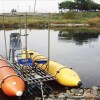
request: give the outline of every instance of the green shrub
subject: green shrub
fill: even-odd
[[[66,19],[75,19],[76,17],[76,16],[75,12],[71,11],[68,12],[63,14],[63,17]]]

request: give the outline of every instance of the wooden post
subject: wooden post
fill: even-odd
[[[50,14],[49,12],[49,16],[48,25],[48,66],[47,70],[49,70],[49,66],[50,56]]]
[[[21,36],[21,16],[19,14],[19,22],[20,34]]]
[[[27,51],[27,12],[25,15],[25,47],[26,59],[28,58]],[[26,61],[26,67],[27,65],[27,59]]]
[[[5,46],[6,59],[7,59],[7,45],[6,40],[5,27],[5,18],[3,14],[3,24],[4,34]]]

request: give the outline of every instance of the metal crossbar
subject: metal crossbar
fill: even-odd
[[[36,95],[39,93],[35,91],[34,92],[34,87],[37,87],[39,91],[41,90],[42,91],[42,95],[45,94],[49,94],[53,92],[53,90],[43,82],[48,81],[50,81],[55,79],[54,76],[53,76],[50,74],[46,72],[37,66],[33,64],[32,66],[26,66],[28,67],[21,65],[23,66],[17,65],[15,66],[17,69],[21,71],[21,76],[27,83],[27,92],[25,92],[25,95],[29,94],[28,95],[30,96],[33,95],[31,96]],[[42,89],[41,86],[41,82],[42,84]],[[20,67],[22,68],[19,68]]]
[[[29,96],[33,95],[31,96],[36,95],[38,94],[38,91],[39,91],[40,94],[40,89],[43,93],[44,94],[49,94],[53,92],[53,91],[45,82],[53,80],[55,80],[55,77],[48,73],[44,71],[44,70],[33,64],[32,66],[26,66],[28,67],[18,65],[17,63],[15,66],[15,67],[18,71],[19,69],[21,73],[19,73],[20,75],[24,80],[25,82],[26,80],[27,85],[27,89],[25,93],[25,95],[29,95]],[[33,88],[37,88],[38,90],[37,92],[33,90],[35,89]],[[41,88],[41,82],[42,84],[42,91]],[[23,67],[21,68],[18,67]]]
[[[25,69],[26,68],[22,69],[22,74],[26,82],[27,80],[28,84],[35,83],[42,81],[50,81],[55,79],[55,77],[41,69],[35,66],[30,66],[28,67]]]

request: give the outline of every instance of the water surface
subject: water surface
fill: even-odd
[[[100,38],[99,31],[95,31],[86,29],[86,30],[82,28],[83,29],[73,29],[55,30],[50,30],[50,43],[51,41],[50,50],[50,58],[66,66],[72,67],[80,76],[84,87],[93,86],[100,86]],[[37,51],[37,52],[46,56],[48,56],[48,30],[46,29],[41,30],[39,29],[33,29],[29,30],[28,28],[27,33],[29,34],[28,37],[28,49],[31,49]],[[5,52],[4,37],[4,32],[2,29],[0,32],[0,41],[1,39],[0,46],[0,55],[1,53],[4,57],[5,56]],[[7,46],[9,52],[9,36],[10,34],[15,32],[19,32],[19,28],[18,30],[6,30]],[[22,38],[23,47],[25,47],[25,38],[23,35]],[[25,30],[23,28],[21,31],[21,34],[25,34]]]

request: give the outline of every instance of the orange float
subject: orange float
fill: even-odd
[[[2,90],[6,95],[11,96],[22,96],[23,93],[25,89],[25,83],[24,82],[18,75],[10,66],[10,64],[6,61],[8,60],[5,60],[3,56],[0,55],[0,86]]]

